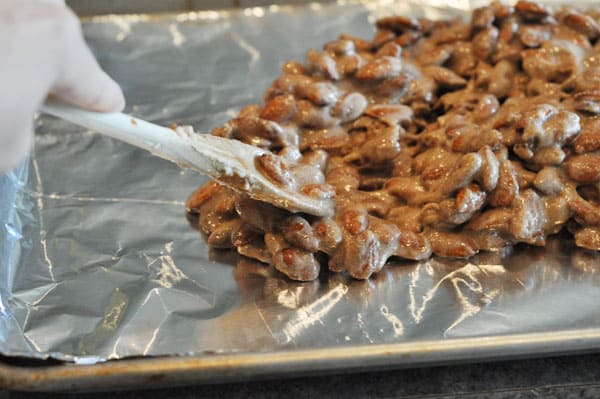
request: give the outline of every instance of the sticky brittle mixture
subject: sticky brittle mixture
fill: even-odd
[[[353,278],[364,279],[379,271],[391,257],[420,260],[433,256],[467,258],[481,251],[494,250],[520,243],[544,246],[548,236],[568,227],[579,247],[600,250],[600,11],[580,11],[567,6],[554,11],[544,5],[522,1],[513,7],[496,3],[473,11],[470,21],[440,21],[396,16],[380,19],[372,41],[346,35],[326,44],[322,51],[309,50],[304,63],[288,62],[265,95],[264,104],[244,107],[237,117],[211,134],[235,139],[273,151],[277,156],[257,159],[257,167],[276,184],[290,186],[310,196],[335,199],[336,213],[331,219],[293,213],[250,199],[212,181],[191,195],[186,207],[212,248],[235,249],[241,254],[270,264],[294,280],[314,280],[323,266],[337,272],[346,270]]]

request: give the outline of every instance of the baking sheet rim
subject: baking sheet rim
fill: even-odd
[[[182,356],[124,359],[89,365],[66,364],[37,367],[23,367],[0,363],[0,388],[25,391],[99,391],[118,388],[124,389],[222,382],[228,382],[289,376],[315,375],[321,372],[352,372],[394,367],[401,368],[438,365],[451,363],[502,360],[521,357],[536,357],[564,354],[577,354],[600,349],[600,328],[556,332],[514,334],[502,336],[463,338],[390,344],[368,345],[330,349],[318,349],[213,355]]]

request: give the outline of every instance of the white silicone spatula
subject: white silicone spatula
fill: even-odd
[[[53,100],[49,100],[42,106],[41,111],[149,151],[155,155],[176,163],[183,168],[189,168],[207,175],[237,191],[246,193],[251,197],[294,212],[302,212],[319,216],[329,216],[333,214],[334,205],[332,200],[315,199],[293,190],[275,185],[258,171],[255,165],[255,157],[269,152],[234,140],[203,134],[194,133],[191,128],[170,129],[121,113],[99,113],[85,110]]]

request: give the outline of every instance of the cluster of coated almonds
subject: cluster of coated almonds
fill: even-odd
[[[522,1],[513,6],[496,3],[474,10],[470,22],[392,16],[376,21],[377,31],[372,41],[345,35],[325,45],[322,51],[309,50],[304,63],[287,62],[282,73],[265,94],[264,105],[247,105],[236,118],[211,133],[268,149],[278,155],[257,158],[257,167],[276,184],[292,187],[308,195],[336,199],[336,215],[330,219],[292,213],[239,195],[215,182],[209,182],[191,195],[186,208],[212,248],[235,249],[241,254],[272,265],[292,279],[306,281],[316,279],[322,266],[364,280],[382,268],[391,256],[421,261],[433,255],[466,259],[481,250],[496,250],[521,242],[544,247],[548,236],[566,228],[573,233],[577,246],[600,251],[600,23],[600,12],[563,7],[554,12],[545,5]]]

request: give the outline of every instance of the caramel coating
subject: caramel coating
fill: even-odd
[[[236,249],[239,253],[270,264],[293,280],[315,280],[323,267],[363,280],[380,271],[390,257],[420,260],[435,256],[467,259],[480,251],[497,250],[520,242],[544,247],[549,236],[568,226],[578,246],[600,251],[600,43],[600,13],[565,7],[556,10],[530,1],[519,1],[514,7],[496,3],[474,10],[471,21],[437,21],[400,16],[385,17],[376,22],[377,31],[372,41],[347,35],[325,44],[322,51],[310,50],[304,63],[288,62],[265,95],[264,105],[251,105],[213,134],[240,140],[272,151],[280,157],[256,159],[257,167],[274,182],[315,197],[336,199],[336,215],[329,219],[294,213],[246,198],[212,182],[192,195],[186,206],[211,246]]]

